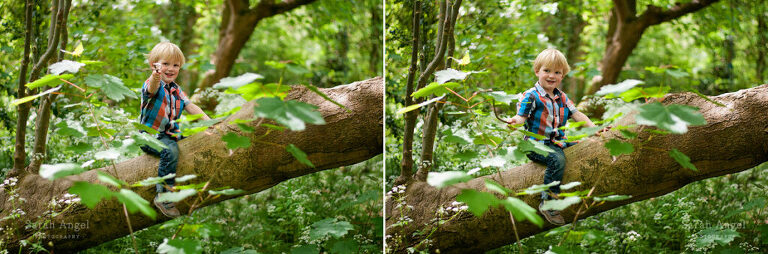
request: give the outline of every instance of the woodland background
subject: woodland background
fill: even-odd
[[[581,104],[580,108],[599,124],[612,124],[617,113],[626,113],[668,93],[690,92],[702,95],[718,95],[768,83],[766,56],[768,52],[768,1],[573,0],[551,1],[512,0],[490,1],[422,1],[388,0],[386,11],[386,118],[387,252],[414,251],[434,251],[435,245],[452,246],[449,242],[462,242],[448,232],[436,238],[443,223],[456,222],[444,229],[458,235],[478,235],[472,241],[483,242],[482,238],[499,238],[485,231],[462,232],[460,219],[469,221],[465,204],[440,204],[427,208],[406,201],[412,196],[425,199],[445,197],[414,184],[427,180],[429,172],[461,171],[442,175],[441,180],[463,181],[528,163],[528,158],[511,153],[522,146],[522,133],[512,133],[494,116],[511,117],[516,113],[514,95],[529,89],[537,81],[531,66],[537,54],[550,46],[565,53],[571,67],[562,87],[571,100]],[[543,232],[495,250],[489,253],[528,252],[542,253],[551,249],[559,253],[758,253],[768,251],[768,204],[764,193],[768,190],[768,163],[745,171],[695,182],[669,194],[617,208],[579,221],[576,227],[564,226]],[[620,100],[593,95],[602,87],[627,80],[641,81],[615,93]],[[567,132],[570,137],[589,132],[571,125]],[[618,97],[630,88],[639,96]],[[626,50],[632,43],[628,53],[616,53],[618,43]],[[609,69],[619,75],[612,77],[605,76]],[[458,71],[437,73],[447,67]],[[637,30],[620,32],[618,28]],[[624,62],[616,54],[625,54]],[[450,24],[442,23],[447,15]],[[490,106],[496,100],[495,110]]]
[[[79,92],[70,86],[69,95],[47,96],[32,101],[24,142],[28,156],[22,158],[21,167],[31,164],[86,163],[103,150],[101,137],[110,137],[113,145],[119,146],[120,138],[139,132],[132,124],[139,115],[138,91],[150,72],[144,57],[157,42],[168,40],[180,46],[186,57],[186,64],[177,80],[189,96],[194,97],[211,117],[225,115],[246,102],[240,95],[209,87],[223,78],[252,72],[264,76],[255,83],[266,86],[303,84],[325,88],[367,79],[382,75],[382,1],[230,1],[218,0],[196,1],[181,0],[151,1],[118,0],[98,1],[25,1],[5,0],[0,2],[0,125],[0,178],[5,180],[6,193],[15,187],[5,179],[14,166],[18,113],[14,100],[24,97],[19,94],[38,60],[52,46],[56,60],[101,61],[82,68],[70,81],[81,86],[92,76],[102,77],[103,89],[87,99],[71,95]],[[180,233],[186,247],[209,253],[315,253],[321,250],[334,253],[379,252],[382,245],[381,189],[382,159],[379,155],[365,162],[289,180],[262,192],[202,208],[183,220],[190,225]],[[179,219],[135,232],[137,244],[128,236],[93,247],[84,253],[144,253],[159,250],[166,239],[177,233]],[[51,44],[52,5],[70,6],[63,33]],[[47,242],[30,238],[21,243],[23,252],[46,252]],[[40,108],[50,108],[50,124],[46,126],[38,123]],[[33,147],[39,130],[49,132],[40,151]],[[114,163],[141,155],[141,151],[134,149],[121,153]],[[26,33],[31,33],[29,62],[23,61]],[[31,5],[31,29],[25,28],[26,3]],[[110,160],[96,159],[88,168],[109,166]],[[250,12],[252,16],[231,18],[227,13],[233,9],[238,13]],[[39,77],[47,75],[47,66],[57,61],[42,62]],[[45,88],[25,90],[24,96],[45,92]],[[227,44],[219,40],[226,35],[241,43]],[[0,241],[0,250],[11,245],[4,236]],[[48,157],[32,156],[33,152],[43,151]],[[7,228],[2,234],[9,237],[13,234]],[[20,75],[26,81],[19,85]],[[92,115],[99,118],[95,124]]]

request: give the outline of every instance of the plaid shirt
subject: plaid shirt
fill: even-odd
[[[567,95],[556,88],[553,93],[555,97],[550,97],[537,81],[534,87],[524,92],[522,99],[518,103],[518,111],[517,115],[527,117],[525,125],[528,131],[548,137],[546,140],[540,140],[526,135],[525,139],[531,139],[541,141],[539,142],[549,141],[563,148],[569,145],[561,141],[567,139],[563,130],[558,128],[565,126],[567,119],[577,110],[572,101],[568,99]]]
[[[148,93],[149,84],[149,80],[146,80],[141,90],[142,98],[141,106],[140,123],[158,131],[158,132],[170,135],[179,139],[180,133],[179,124],[175,122],[180,116],[185,106],[189,101],[186,95],[175,82],[167,84],[161,80],[160,85],[155,94]]]

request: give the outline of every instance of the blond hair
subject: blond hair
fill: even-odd
[[[150,64],[157,62],[162,59],[168,61],[179,62],[182,66],[185,62],[185,58],[183,53],[178,46],[170,42],[161,42],[155,45],[151,51],[147,56],[148,63]]]
[[[564,76],[571,70],[563,53],[558,50],[553,48],[549,48],[541,52],[535,59],[533,68],[534,72],[538,72],[542,66],[546,65],[550,68],[557,69],[562,69]]]

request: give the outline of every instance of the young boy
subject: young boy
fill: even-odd
[[[546,49],[539,54],[534,62],[533,69],[539,81],[530,89],[525,92],[523,98],[519,101],[517,115],[511,119],[510,125],[525,123],[526,130],[548,137],[542,141],[526,135],[525,139],[532,139],[543,143],[554,151],[545,156],[535,153],[528,153],[528,158],[535,162],[541,163],[547,166],[544,179],[544,184],[562,180],[565,167],[565,157],[563,149],[572,144],[564,142],[566,138],[564,131],[558,128],[565,126],[566,122],[570,117],[578,121],[584,121],[586,126],[591,127],[596,125],[585,115],[577,110],[572,101],[568,99],[567,95],[558,88],[562,80],[569,71],[569,66],[565,57],[561,52],[555,49]],[[542,202],[538,205],[540,211],[551,224],[558,225],[564,225],[564,220],[559,211],[551,210],[542,210]],[[549,187],[549,191],[556,195],[560,193],[559,185]],[[551,198],[548,192],[542,192],[542,200],[547,200]]]
[[[158,131],[157,138],[168,147],[159,151],[147,146],[141,146],[142,150],[149,154],[160,157],[158,176],[162,177],[172,173],[176,173],[179,151],[177,143],[182,138],[178,123],[174,122],[181,116],[182,110],[186,110],[190,114],[203,114],[202,118],[206,120],[210,119],[201,109],[190,101],[175,80],[178,76],[181,66],[185,63],[185,58],[178,46],[169,42],[161,42],[154,47],[148,56],[148,62],[152,72],[151,76],[144,82],[141,92],[142,96],[140,123]],[[180,213],[173,202],[158,202],[157,196],[153,202],[165,216],[173,218],[178,217]],[[174,178],[166,179],[164,184],[156,184],[157,193],[173,190]]]

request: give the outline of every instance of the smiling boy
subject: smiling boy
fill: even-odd
[[[566,74],[570,71],[566,58],[561,52],[555,49],[545,49],[535,59],[533,69],[539,81],[533,87],[525,92],[518,105],[518,113],[509,121],[510,125],[525,123],[526,130],[547,137],[541,140],[526,135],[525,139],[532,139],[543,143],[554,151],[545,156],[535,153],[528,153],[527,157],[535,162],[541,163],[547,166],[544,179],[544,184],[562,180],[566,161],[563,149],[572,144],[565,142],[565,132],[559,128],[564,126],[569,117],[577,121],[583,121],[587,127],[595,127],[594,123],[584,114],[579,112],[567,95],[558,88]],[[540,211],[550,223],[557,225],[563,225],[565,221],[557,210],[542,210],[542,201],[539,206]],[[550,192],[556,195],[560,193],[559,184],[549,188],[549,192],[542,192],[542,200],[550,200]]]
[[[183,138],[176,120],[181,116],[183,110],[190,114],[202,114],[202,120],[211,119],[199,107],[190,101],[175,81],[185,60],[184,55],[177,45],[169,42],[160,42],[153,48],[148,56],[148,62],[152,71],[151,75],[144,83],[141,91],[142,97],[140,123],[158,131],[156,138],[165,144],[167,148],[158,151],[148,146],[141,146],[143,151],[160,158],[158,170],[158,176],[162,177],[175,172],[178,161],[179,151],[177,142]],[[164,215],[173,218],[178,217],[180,213],[173,202],[159,202],[156,196],[154,203]],[[175,183],[173,178],[165,179],[165,184],[156,184],[157,194],[172,190]]]

